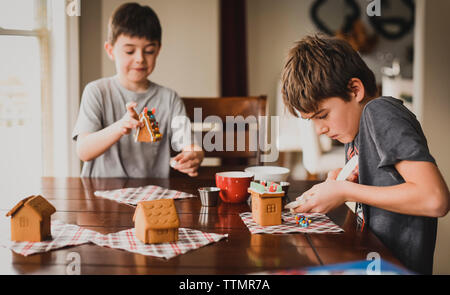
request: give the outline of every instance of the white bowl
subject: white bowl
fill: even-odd
[[[249,172],[254,174],[254,179],[257,180],[270,181],[277,182],[286,181],[289,175],[290,171],[288,168],[276,166],[252,166],[246,168],[245,171]]]

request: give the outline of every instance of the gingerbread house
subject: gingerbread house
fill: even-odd
[[[154,113],[155,113],[155,109],[153,109],[150,112],[146,106],[143,111],[139,116],[139,121],[144,123],[144,127],[138,127],[135,136],[135,141],[144,142],[156,142],[162,140],[162,135],[159,130],[159,126],[157,121],[156,121]]]
[[[271,183],[270,185],[260,184],[252,181],[248,190],[251,195],[252,217],[254,221],[260,225],[264,226],[275,225],[280,225],[282,222],[281,218],[282,204],[282,197],[284,196],[284,192],[279,184]]]
[[[51,203],[50,203],[43,197],[39,195],[28,197],[22,200],[5,215],[7,216],[11,216],[11,240],[16,241],[20,241],[39,242],[51,238],[51,216],[56,210]]]
[[[175,206],[173,199],[160,199],[162,200],[144,201],[138,203],[133,219],[135,226],[136,235],[138,239],[147,244],[173,242],[178,240],[178,235],[179,221]]]

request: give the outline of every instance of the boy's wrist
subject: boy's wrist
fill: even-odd
[[[354,202],[352,194],[352,188],[355,183],[347,181],[342,181],[341,184],[341,195],[344,203],[345,202]]]
[[[111,125],[113,133],[113,135],[118,137],[121,138],[124,134],[122,125],[121,120],[119,120],[117,121]]]

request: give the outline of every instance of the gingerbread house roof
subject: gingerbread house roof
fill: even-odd
[[[160,199],[162,200],[145,201],[139,202],[136,209],[133,219],[134,222],[139,211],[141,211],[144,217],[145,227],[149,229],[162,229],[179,228],[179,220],[173,199]]]
[[[135,135],[135,141],[138,141],[139,134],[142,132],[146,132],[150,135],[151,141],[155,141],[159,139],[160,139],[161,135],[158,130],[157,132],[152,125],[152,124],[156,124],[156,128],[157,126],[158,128],[156,120],[154,117],[154,108],[152,111],[148,111],[147,107],[145,108],[144,108],[143,112],[139,114],[139,121],[144,123],[144,128],[138,127],[136,132]]]
[[[281,186],[277,185],[277,190],[272,192],[268,190],[266,186],[253,182],[252,181],[248,190],[249,193],[258,195],[260,197],[282,197],[286,194],[281,190]]]
[[[26,198],[22,200],[7,213],[6,216],[13,216],[22,208],[29,208],[33,210],[37,215],[38,216],[40,221],[41,221],[43,217],[45,217],[49,216],[55,212],[56,212],[56,210],[54,206],[50,203],[43,197],[39,195],[35,195],[37,196],[31,196]]]

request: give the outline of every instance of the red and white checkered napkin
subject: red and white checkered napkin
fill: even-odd
[[[94,231],[84,229],[76,225],[66,224],[59,220],[51,221],[51,227],[52,239],[40,242],[18,242],[2,239],[0,242],[1,245],[10,249],[19,254],[26,256],[37,253],[46,252],[68,246],[73,246],[88,243],[97,233]]]
[[[183,192],[172,190],[158,186],[152,185],[147,186],[134,188],[125,188],[113,190],[101,191],[95,191],[93,195],[106,198],[122,203],[126,203],[132,205],[137,205],[141,201],[145,201],[163,199],[181,199],[185,198],[195,197],[197,196]]]
[[[134,228],[132,228],[115,233],[104,235],[96,235],[92,242],[100,246],[120,249],[144,255],[164,258],[169,259],[176,256],[201,247],[211,243],[216,242],[224,238],[227,238],[228,234],[219,234],[202,232],[200,231],[187,228],[179,228],[179,238],[177,242],[154,244],[146,244],[142,242],[136,237]]]
[[[286,212],[282,213],[282,224],[273,226],[260,226],[253,220],[251,211],[239,214],[245,224],[249,229],[252,234],[257,234],[261,233],[274,234],[299,233],[337,233],[345,231],[335,224],[329,217],[324,214],[320,213],[304,213],[300,214],[312,220],[311,224],[307,227],[302,227],[296,223],[295,216],[294,214]]]

